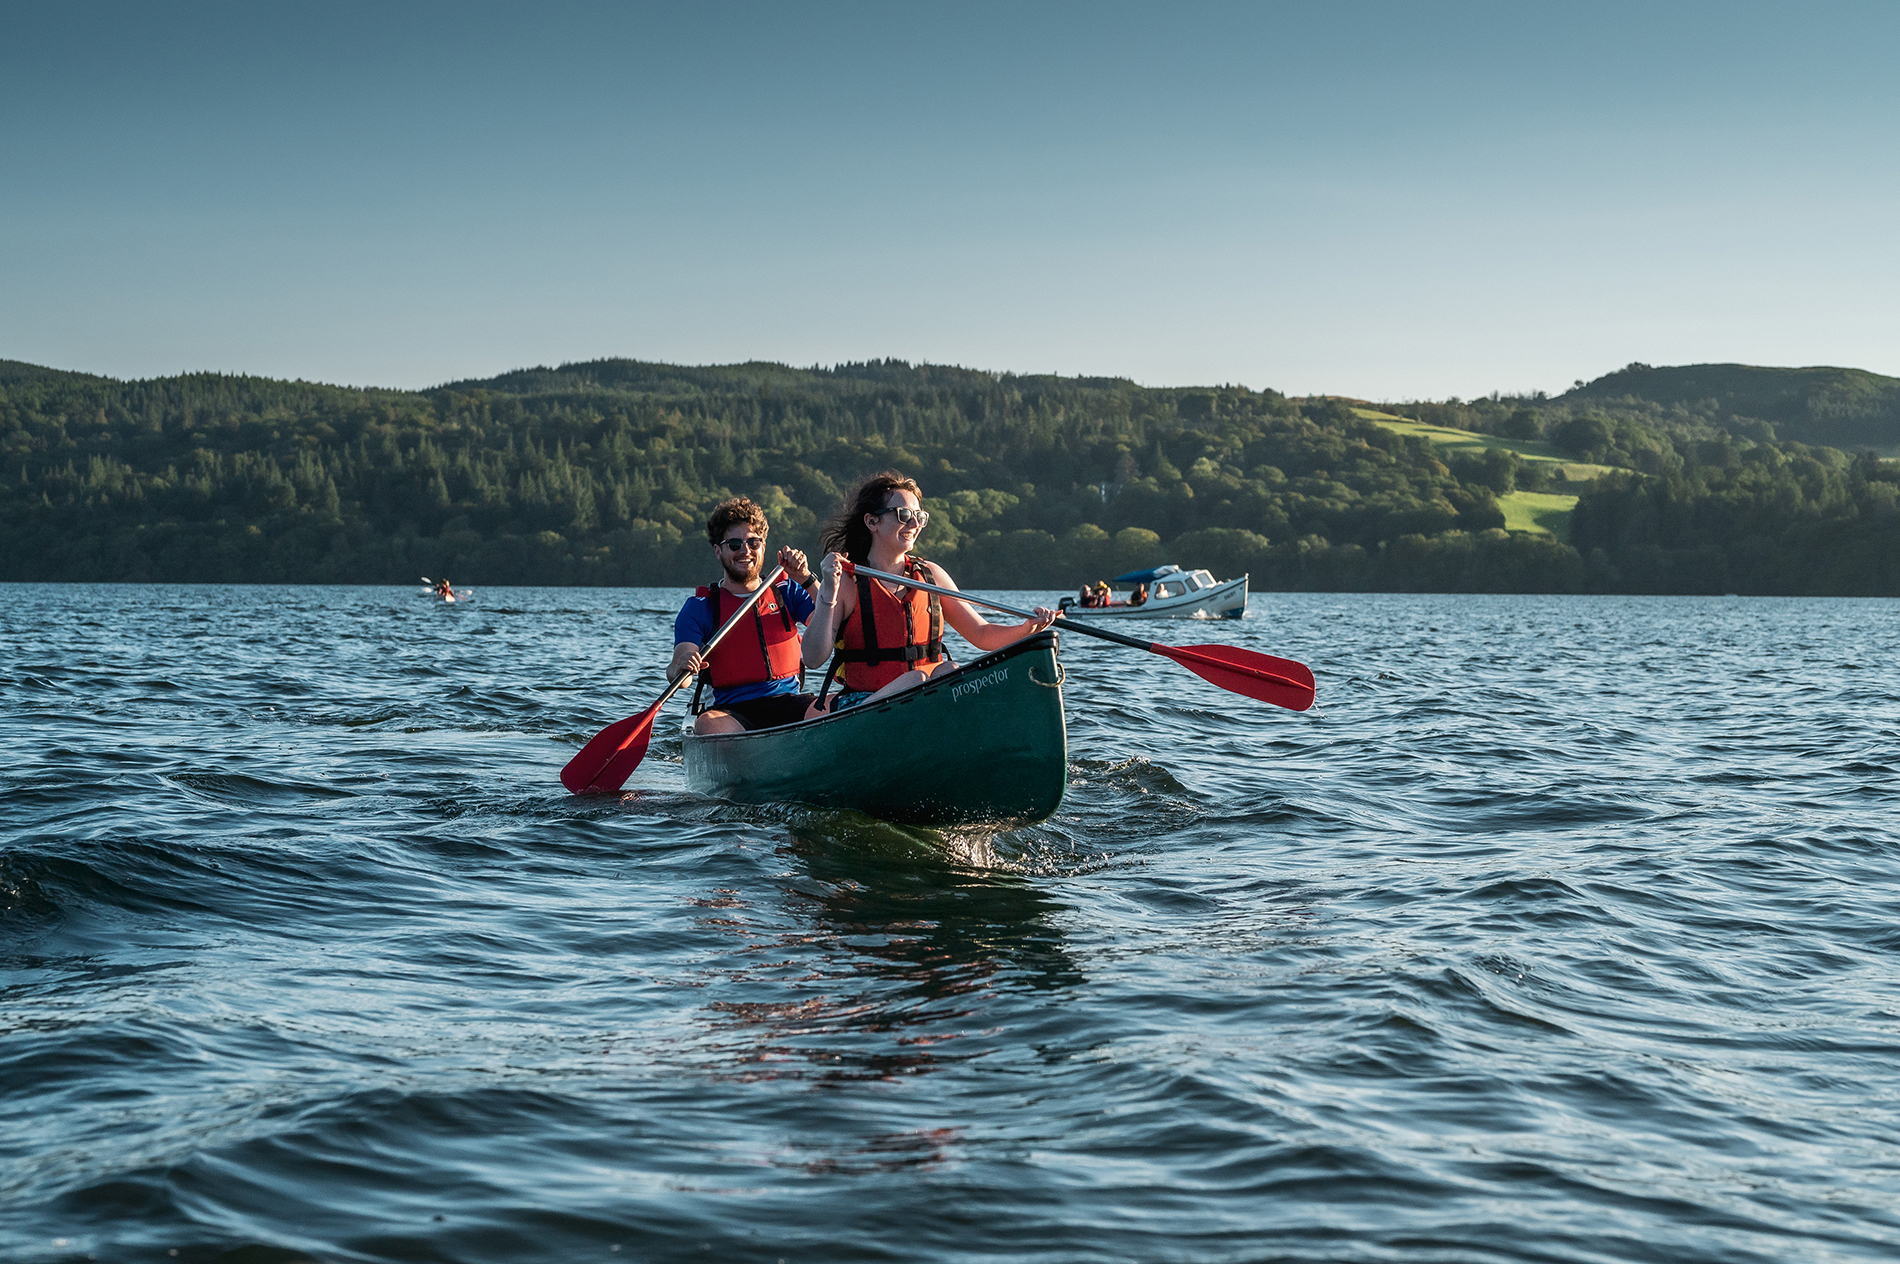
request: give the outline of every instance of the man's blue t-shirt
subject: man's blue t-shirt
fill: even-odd
[[[687,598],[675,620],[675,644],[688,643],[703,645],[718,629],[710,598],[695,596]],[[798,679],[795,675],[766,681],[750,683],[713,691],[713,706],[722,706],[754,699],[798,692]],[[780,598],[796,624],[805,625],[815,612],[815,601],[806,589],[787,579],[777,585]],[[736,598],[728,591],[724,598],[728,619]],[[746,628],[740,627],[729,633],[728,637],[746,634]]]

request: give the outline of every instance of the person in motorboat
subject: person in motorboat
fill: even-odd
[[[1096,607],[1107,607],[1114,604],[1110,585],[1105,581],[1098,581],[1095,587],[1096,591],[1095,595],[1096,599],[1094,603]]]
[[[1131,607],[1144,605],[1149,597],[1148,589],[1146,583],[1138,583],[1131,593],[1127,603]]]
[[[965,602],[909,587],[895,587],[861,574],[847,580],[843,560],[955,590],[956,585],[944,569],[909,552],[931,517],[922,507],[918,483],[888,469],[861,482],[823,529],[816,612],[804,639],[803,662],[812,668],[832,659],[819,698],[827,696],[834,677],[842,675],[842,692],[832,697],[828,711],[838,711],[915,687],[950,663],[941,638],[945,621],[981,652],[996,651],[1051,625],[1058,612],[1038,605],[1034,618],[1015,625],[992,625]]]
[[[802,550],[780,547],[775,559],[787,574],[707,656],[700,649],[762,581],[769,529],[763,510],[748,498],[738,497],[719,504],[707,521],[707,534],[723,573],[716,583],[701,588],[685,602],[676,618],[674,652],[666,674],[670,682],[686,672],[704,672],[694,693],[710,682],[713,692],[711,707],[697,714],[693,730],[702,736],[777,727],[806,718],[813,697],[799,690],[802,671],[799,626],[809,622],[815,607],[810,590],[818,582]]]
[[[1092,585],[1085,583],[1080,590],[1078,604],[1082,607],[1087,608],[1095,606],[1097,602],[1095,590]]]

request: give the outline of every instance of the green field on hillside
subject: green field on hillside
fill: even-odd
[[[1568,541],[1570,516],[1580,498],[1575,495],[1516,491],[1498,498],[1497,504],[1504,514],[1506,530],[1548,534]]]
[[[1354,408],[1356,414],[1394,432],[1424,437],[1435,446],[1474,454],[1490,449],[1510,450],[1526,460],[1561,466],[1565,481],[1586,482],[1609,472],[1611,467],[1575,461],[1564,456],[1553,444],[1542,441],[1511,440],[1496,436],[1428,424],[1371,409]]]

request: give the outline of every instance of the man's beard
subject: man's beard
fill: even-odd
[[[735,558],[728,553],[722,560],[722,564],[727,574],[734,582],[742,584],[750,582],[758,576],[763,564],[763,551],[757,554],[744,553]]]

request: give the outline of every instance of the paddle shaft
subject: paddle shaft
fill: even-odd
[[[656,714],[674,694],[678,692],[685,684],[697,675],[693,672],[683,672],[680,677],[670,683],[648,710]],[[711,649],[711,642],[704,648]]]
[[[1279,674],[1221,661],[1183,649],[1142,640],[1072,621],[1059,615],[1057,621],[1070,630],[1127,646],[1181,660],[1193,660],[1222,671],[1233,672],[1283,684],[1310,693],[1308,686]],[[884,572],[844,560],[845,569],[904,586],[917,588],[1032,619],[1039,617],[1033,611],[969,595],[963,592]]]
[[[668,700],[697,673],[683,671],[646,710],[605,728],[572,758],[562,773],[563,784],[576,793],[597,788],[603,777],[611,777],[610,791],[617,788],[644,757],[653,721]],[[783,574],[783,567],[775,567],[758,587],[741,601],[739,608],[700,648],[702,655],[716,646],[772,587]]]
[[[720,643],[738,623],[784,574],[783,566],[775,566],[754,591],[741,600],[741,604],[732,616],[728,618],[700,648],[702,658]],[[679,678],[671,683],[651,709],[655,712],[697,672],[683,672]],[[708,597],[712,594],[709,588]]]

